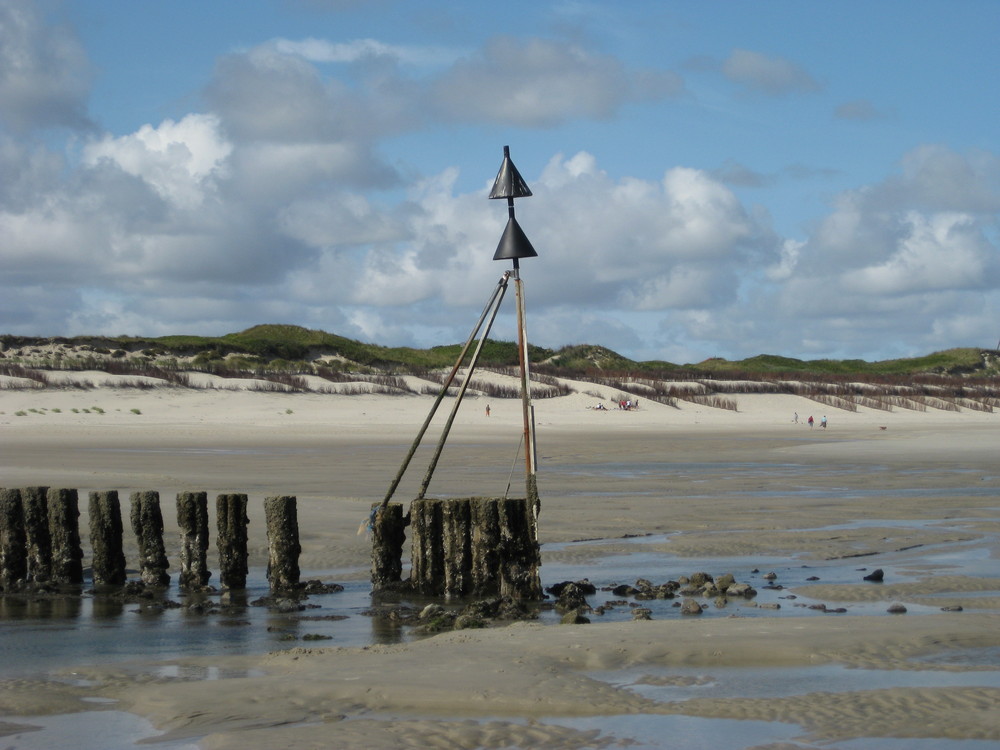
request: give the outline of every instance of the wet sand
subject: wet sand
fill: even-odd
[[[0,716],[30,726],[32,716],[108,708],[143,715],[170,741],[195,742],[202,748],[339,747],[603,747],[633,739],[641,746],[699,747],[693,739],[651,740],[642,732],[664,717],[700,718],[726,727],[720,747],[847,747],[860,738],[924,738],[939,747],[970,740],[1000,741],[1000,560],[999,417],[981,414],[833,414],[829,431],[791,424],[789,416],[812,408],[802,399],[766,397],[735,415],[669,411],[594,415],[581,403],[538,406],[543,566],[599,580],[609,564],[641,551],[651,578],[664,580],[704,569],[720,560],[740,565],[739,578],[761,561],[784,561],[777,578],[790,598],[773,617],[710,606],[702,616],[564,626],[523,623],[495,629],[446,633],[415,642],[354,648],[293,647],[268,654],[215,655],[177,660],[179,678],[152,664],[72,666],[72,677],[49,674],[0,681]],[[10,418],[12,401],[0,402],[1,486],[37,485],[162,492],[168,540],[175,538],[170,500],[183,489],[250,493],[252,520],[267,494],[298,496],[303,572],[338,569],[344,581],[366,579],[369,547],[357,530],[371,503],[381,499],[430,402],[422,399],[340,399],[336,414],[309,408],[310,398],[242,394],[221,409],[167,395],[162,414],[148,393],[92,420],[64,409],[29,422]],[[489,419],[471,410],[456,426],[430,489],[436,495],[502,494],[511,474],[518,488],[517,421],[500,401]],[[420,452],[395,499],[411,498],[426,466],[427,449]],[[251,565],[263,565],[266,552],[262,516],[251,524]],[[839,616],[793,606],[799,601],[819,601],[848,610]],[[705,691],[751,669],[770,677],[735,681],[732,691]],[[851,668],[831,691],[823,677],[839,666]],[[773,683],[797,679],[801,690],[776,696]],[[880,586],[862,581],[864,570],[885,569]],[[906,615],[885,614],[892,602],[908,607]],[[666,683],[673,691],[665,699],[649,689]],[[221,679],[196,678],[211,668]],[[740,724],[764,731],[742,735]]]

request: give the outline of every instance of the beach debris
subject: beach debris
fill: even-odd
[[[158,491],[138,491],[131,494],[130,524],[137,539],[139,551],[139,569],[141,582],[151,586],[167,586],[171,579],[167,572],[169,565],[163,542],[163,521],[160,506],[160,499]]]
[[[247,526],[249,522],[247,512],[248,496],[242,493],[226,493],[217,495],[217,544],[220,568],[220,584],[225,588],[245,588],[248,572]]]
[[[114,490],[108,491],[93,491],[89,493],[89,515],[90,539],[93,552],[92,569],[94,587],[121,586],[126,582],[126,564],[122,546],[123,529],[118,492]]]
[[[961,605],[948,605],[940,608],[941,611],[946,612],[960,612],[965,611]]]
[[[264,503],[266,529],[269,555],[266,575],[272,592],[285,591],[299,587],[300,570],[298,562],[301,549],[297,516],[297,497],[283,495],[266,497]]]
[[[863,580],[871,582],[882,582],[884,578],[884,573],[883,569],[879,568],[871,573],[863,577]]]

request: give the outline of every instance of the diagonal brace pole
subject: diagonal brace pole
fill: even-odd
[[[390,501],[419,446],[431,422],[436,411],[456,376],[472,344],[491,310],[490,327],[495,318],[501,301],[506,291],[510,274],[508,270],[499,280],[456,361],[451,371],[445,380],[432,406],[430,411],[411,446],[388,490],[380,506],[383,509]],[[486,338],[485,334],[480,341],[477,351],[482,348],[482,341]]]
[[[450,415],[446,423],[422,483],[417,498],[421,499],[425,496],[426,490],[429,484],[454,421],[459,407],[473,375],[476,366],[483,346],[488,336],[503,299],[506,288],[506,283],[497,300],[491,316],[473,354],[464,379],[457,395]]]

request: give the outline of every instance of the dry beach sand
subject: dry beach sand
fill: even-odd
[[[296,646],[265,653],[177,659],[189,675],[209,667],[224,671],[222,680],[175,679],[142,664],[73,666],[73,680],[18,676],[0,681],[0,734],[13,738],[46,715],[112,708],[147,717],[165,739],[204,748],[435,747],[699,747],[706,736],[719,748],[981,747],[1000,742],[1000,460],[1000,415],[981,412],[839,411],[795,396],[738,395],[738,412],[682,403],[676,408],[643,401],[637,411],[594,411],[601,388],[582,385],[578,394],[536,401],[543,564],[596,580],[605,564],[641,550],[655,583],[699,570],[746,579],[758,559],[785,561],[776,581],[785,584],[781,612],[768,616],[709,606],[702,616],[570,625],[523,623],[484,630],[455,631],[412,642],[356,648]],[[178,491],[247,492],[258,509],[267,494],[298,496],[303,570],[341,570],[344,579],[365,580],[370,546],[357,529],[371,503],[380,500],[432,402],[431,397],[347,396],[165,388],[0,390],[0,486],[45,485],[80,489],[160,490],[169,541],[176,538],[170,502]],[[464,402],[430,489],[432,496],[503,494],[514,465],[514,488],[519,483],[520,402],[477,397]],[[430,448],[422,448],[394,499],[411,499],[426,466]],[[265,564],[263,523],[251,521],[251,566]],[[793,413],[829,417],[829,430],[792,423]],[[846,614],[801,609],[790,615],[795,601],[821,602]],[[705,567],[718,558],[741,560],[739,572]],[[885,583],[866,583],[862,570],[885,568]],[[883,738],[921,738],[925,745],[879,744]],[[848,579],[829,580],[830,564],[851,572]],[[903,616],[884,613],[892,602],[908,607]]]

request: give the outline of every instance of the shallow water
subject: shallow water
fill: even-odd
[[[155,609],[88,595],[73,599],[22,601],[14,597],[0,597],[0,677],[51,676],[72,680],[72,666],[100,662],[167,661],[184,657],[257,653],[305,645],[354,647],[413,639],[411,632],[361,613],[372,605],[368,582],[337,580],[344,571],[303,572],[303,577],[344,584],[344,592],[311,597],[306,604],[317,607],[296,614],[278,614],[249,603],[269,592],[264,569],[250,570],[249,590],[218,614],[194,614],[184,609]],[[809,606],[824,604],[857,615],[886,616],[891,599],[875,596],[872,601],[822,602],[794,592],[813,583],[865,585],[864,574],[882,567],[887,584],[913,581],[928,571],[977,578],[1000,578],[997,536],[977,531],[975,540],[934,545],[865,557],[818,561],[783,554],[699,557],[671,555],[670,534],[543,545],[542,585],[587,578],[600,590],[587,600],[594,606],[619,597],[601,589],[646,578],[657,584],[699,571],[715,575],[730,573],[759,591],[752,600],[733,600],[721,609],[710,602],[701,617],[837,617]],[[685,701],[695,697],[780,696],[820,690],[841,691],[893,686],[1000,685],[1000,653],[990,649],[944,653],[922,660],[919,671],[856,670],[835,666],[781,669],[637,669],[591,675],[659,701]],[[773,481],[767,489],[747,489],[738,481],[715,495],[829,498],[866,497],[866,490],[843,486],[882,471],[881,467],[829,468],[793,464],[687,463],[552,467],[546,470],[621,481],[622,491],[604,486],[590,497],[649,494],[650,478],[684,479],[686,494],[708,473],[742,479],[765,477]],[[644,715],[548,719],[549,723],[602,733],[637,748],[746,748],[767,743],[809,743],[799,726],[781,723]],[[43,728],[0,740],[0,746],[31,750],[67,746],[112,750],[141,747],[139,740],[156,735],[145,720],[106,708],[85,714],[9,720]],[[821,745],[834,750],[932,750],[973,750],[996,747],[996,742],[864,738]],[[965,532],[982,517],[924,521],[867,520],[806,529],[823,533],[863,528],[924,529]],[[167,665],[142,668],[161,678],[217,680],[238,676],[210,666],[194,668]],[[952,497],[995,496],[998,490],[973,472],[956,470],[961,486],[946,488]],[[942,490],[919,486],[925,473],[915,470],[910,487],[878,490],[878,498],[937,496]],[[634,602],[651,610],[653,619],[681,618],[674,599]],[[921,601],[953,595],[972,607],[976,599],[1000,598],[1000,591],[978,591],[920,596]],[[599,553],[587,562],[557,562],[561,554],[613,545],[615,554]],[[631,606],[618,606],[603,615],[590,615],[593,622],[632,620]],[[938,607],[906,601],[908,613],[937,613]],[[955,673],[947,667],[987,665],[996,671]],[[557,623],[558,614],[550,610],[541,614],[542,622]],[[160,745],[168,750],[189,750],[191,743]],[[175,586],[166,596],[185,602]],[[762,576],[777,573],[773,586]],[[690,685],[668,684],[686,677]],[[220,594],[207,599],[220,605]]]
[[[30,725],[33,729],[0,737],[0,747],[20,750],[52,750],[56,748],[72,748],[76,750],[130,750],[149,746],[141,743],[159,735],[148,721],[136,715],[114,710],[103,710],[69,714],[24,718],[0,717],[0,721],[6,720],[21,725]],[[190,741],[158,742],[154,746],[160,750],[198,750],[198,746]]]
[[[219,594],[197,597],[213,605],[227,605],[220,613],[197,614],[182,608],[163,608],[121,603],[110,597],[87,595],[73,598],[27,601],[14,597],[0,597],[0,677],[33,675],[97,661],[162,660],[199,655],[260,653],[301,645],[304,636],[320,636],[322,646],[359,646],[399,638],[383,631],[379,622],[360,613],[372,605],[368,582],[346,582],[342,592],[312,596],[305,602],[311,609],[291,614],[279,614],[250,602],[269,593],[264,569],[250,571],[246,593],[225,598]],[[164,596],[186,604],[191,599],[172,586]],[[316,619],[331,616],[345,619],[328,620]]]
[[[384,619],[363,614],[372,604],[368,581],[345,581],[343,592],[309,597],[306,611],[281,615],[251,602],[269,593],[265,569],[251,569],[246,592],[224,597],[219,594],[204,597],[207,604],[226,607],[214,613],[198,614],[183,608],[164,608],[122,603],[111,598],[86,594],[79,597],[25,600],[18,597],[0,597],[0,678],[44,674],[57,669],[99,661],[166,660],[188,656],[257,653],[293,647],[315,637],[317,646],[358,646],[405,641],[415,636]],[[809,607],[826,603],[830,609],[842,607],[850,613],[885,617],[891,600],[824,602],[796,594],[794,588],[817,584],[862,584],[864,575],[877,567],[885,571],[885,583],[910,581],[924,569],[946,569],[949,575],[1000,579],[1000,559],[991,552],[997,540],[981,539],[968,543],[956,542],[870,557],[802,563],[786,556],[680,557],[663,552],[671,534],[543,545],[543,555],[613,545],[626,554],[601,554],[585,564],[545,561],[540,572],[544,588],[565,580],[589,579],[599,590],[587,600],[593,607],[618,598],[606,589],[645,578],[656,584],[701,571],[716,576],[727,572],[758,590],[753,599],[732,599],[722,608],[707,600],[703,617],[835,616]],[[865,526],[962,528],[961,518],[947,521],[843,523],[818,530],[840,530]],[[653,619],[679,618],[679,599],[630,602],[651,610]],[[616,606],[604,615],[590,615],[594,622],[630,620],[632,606]],[[338,570],[303,574],[303,578],[337,582]],[[905,602],[909,613],[935,613],[939,607]],[[172,586],[164,597],[186,604],[192,599]],[[1000,591],[976,591],[959,595],[970,600],[1000,595]],[[557,622],[560,616],[552,609],[541,611],[541,622]],[[398,603],[421,607],[427,601],[403,599]],[[771,571],[778,577],[773,581],[763,579]],[[881,584],[867,584],[877,591]]]
[[[772,743],[790,743],[781,747],[822,748],[826,750],[997,750],[996,741],[899,738],[863,738],[851,740],[812,742],[801,728],[793,724],[749,720],[715,719],[677,715],[618,715],[551,720],[546,723],[587,731],[598,730],[604,738],[612,738],[612,747],[626,746],[635,750],[721,750],[748,750],[770,747]]]

